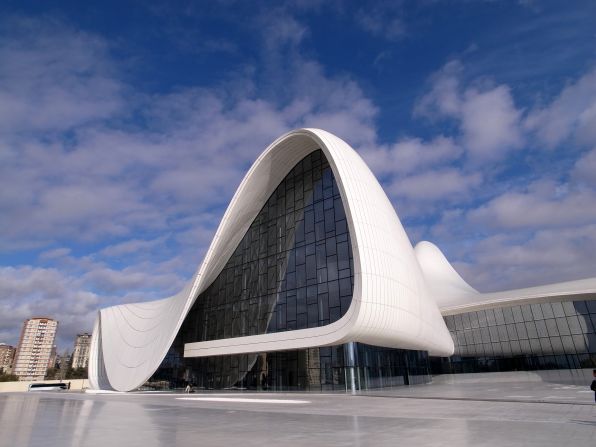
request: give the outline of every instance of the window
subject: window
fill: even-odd
[[[486,365],[502,370],[524,368],[530,370],[538,368],[572,367],[568,365],[596,366],[593,351],[596,341],[594,330],[596,326],[596,313],[590,314],[590,301],[579,300],[505,307],[452,315],[444,318],[456,346],[456,356],[452,358],[452,363],[460,361],[457,356],[465,357],[466,365],[463,370],[476,371],[485,371]]]

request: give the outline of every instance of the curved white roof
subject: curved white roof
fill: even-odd
[[[186,344],[184,356],[203,356],[291,349],[339,344],[354,341],[395,348],[427,350],[438,355],[450,355],[453,351],[453,343],[436,304],[431,298],[412,247],[393,207],[373,174],[358,154],[342,140],[327,132],[316,129],[300,129],[282,136],[264,151],[248,172],[230,203],[202,264],[189,286],[175,296],[164,300],[115,306],[100,311],[93,336],[90,363],[90,382],[92,387],[131,390],[145,382],[160,364],[194,301],[217,277],[261,208],[284,177],[302,158],[319,148],[323,151],[333,171],[344,205],[351,237],[354,261],[354,288],[351,306],[340,320],[322,327]]]
[[[358,154],[341,139],[325,131],[317,129],[300,129],[288,133],[275,141],[259,156],[241,183],[225,213],[202,263],[188,286],[175,296],[162,300],[114,306],[100,311],[94,327],[89,364],[90,387],[98,389],[132,390],[143,384],[153,373],[164,358],[193,303],[218,276],[262,207],[279,184],[296,164],[314,150],[322,149],[334,174],[345,210],[351,239],[354,264],[354,290],[350,308],[340,320],[321,327],[193,343],[185,345],[185,356],[207,356],[294,349],[358,342],[387,347],[428,351],[432,355],[448,356],[453,353],[453,342],[441,314],[472,306],[484,300],[495,301],[519,298],[524,290],[530,295],[573,290],[596,290],[596,280],[553,287],[525,289],[498,294],[481,294],[469,286],[456,272],[437,247],[428,242],[420,242],[414,251],[393,207],[373,174]]]
[[[427,241],[420,241],[415,248],[415,253],[418,261],[422,269],[424,276],[434,300],[440,308],[466,303],[477,299],[480,294],[462,279],[437,246]]]

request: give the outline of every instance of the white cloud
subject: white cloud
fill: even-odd
[[[55,259],[62,258],[69,255],[71,253],[71,249],[70,248],[62,247],[63,248],[58,248],[46,251],[41,253],[39,256],[40,259],[45,260]]]
[[[581,157],[577,161],[572,172],[572,178],[580,182],[583,182],[596,188],[596,147],[590,151],[586,153]]]
[[[290,15],[282,11],[274,11],[270,14],[263,17],[261,23],[263,27],[263,36],[268,46],[277,48],[281,45],[289,44],[291,46],[297,46],[309,33],[307,28]]]
[[[235,84],[231,90],[190,88],[167,94],[144,95],[120,81],[106,43],[101,38],[47,23],[36,31],[34,25],[26,24],[2,38],[2,56],[18,62],[25,73],[20,80],[15,69],[2,64],[0,91],[9,92],[19,105],[0,141],[0,247],[19,251],[26,247],[64,247],[44,251],[37,260],[47,267],[25,266],[4,269],[0,284],[2,313],[6,326],[0,327],[0,336],[16,338],[22,319],[42,311],[61,321],[61,336],[67,338],[82,330],[90,330],[95,308],[122,302],[162,298],[177,292],[193,273],[234,190],[257,155],[280,134],[294,127],[319,126],[335,132],[355,144],[374,144],[376,133],[372,122],[378,110],[351,78],[327,76],[320,64],[296,54],[287,58],[289,78],[283,80],[284,98],[254,98],[250,81]],[[279,36],[290,46],[297,47],[305,34]],[[71,245],[91,254],[72,256]],[[139,118],[140,126],[122,118],[133,115]],[[24,117],[33,112],[30,127]],[[123,257],[132,264],[121,266]],[[125,90],[132,94],[123,100]],[[160,246],[158,255],[151,254]]]
[[[86,330],[90,332],[100,300],[95,293],[81,289],[81,280],[76,277],[66,275],[55,269],[37,268],[29,266],[19,267],[0,267],[0,338],[9,342],[15,344],[23,321],[32,316],[48,316],[59,320],[59,329],[60,345],[65,346],[72,346],[76,333]]]
[[[455,119],[459,126],[461,143],[472,161],[483,162],[501,159],[511,150],[520,148],[524,142],[524,138],[521,126],[522,112],[516,107],[509,87],[505,85],[491,86],[477,82],[470,87],[462,88],[463,65],[458,60],[449,62],[430,78],[430,91],[417,102],[414,111],[415,116],[424,116],[432,119],[444,117]]]
[[[463,143],[472,157],[482,160],[500,159],[509,149],[522,147],[523,139],[520,127],[521,112],[515,106],[509,88],[502,85],[491,89],[482,91],[475,88],[467,89],[464,93],[461,105],[461,126],[463,134]]]
[[[120,294],[123,290],[129,290],[133,289],[138,291],[145,290],[149,291],[154,290],[170,291],[160,298],[164,298],[178,291],[184,286],[185,282],[177,274],[168,272],[160,273],[149,263],[142,263],[119,270],[99,265],[92,270],[84,274],[82,278],[85,282],[85,286],[93,289],[104,295]],[[150,296],[154,296],[153,292]]]
[[[461,83],[460,79],[463,72],[463,64],[457,60],[451,60],[430,77],[430,91],[420,98],[414,108],[414,115],[427,117],[444,116],[455,117],[459,116],[461,107]]]
[[[380,175],[388,173],[395,173],[399,174],[412,173],[416,171],[440,164],[448,163],[458,159],[463,153],[462,148],[455,143],[451,137],[439,136],[430,141],[424,141],[419,138],[405,138],[392,145],[379,145],[363,149],[361,153],[364,158],[373,171]]]
[[[356,24],[365,31],[375,36],[381,37],[391,41],[395,41],[404,37],[407,33],[407,28],[405,22],[400,15],[399,4],[390,2],[388,3],[378,3],[371,9],[362,9],[357,12],[355,16]]]
[[[393,182],[388,189],[391,194],[399,197],[401,196],[413,201],[426,201],[430,202],[442,199],[448,202],[460,199],[462,195],[467,195],[474,188],[480,185],[482,181],[482,176],[479,172],[466,174],[457,169],[449,168],[447,169],[431,170],[399,179]]]
[[[484,203],[485,197],[504,187],[488,172],[493,163],[523,145],[526,138],[520,127],[524,112],[516,106],[510,87],[477,80],[465,86],[463,64],[452,60],[430,79],[429,92],[418,101],[414,115],[431,118],[430,125],[446,118],[448,124],[426,138],[408,136],[379,145],[375,123],[380,110],[351,77],[341,74],[330,76],[322,65],[304,56],[300,49],[310,37],[308,28],[282,10],[281,15],[265,14],[259,19],[263,40],[261,72],[250,66],[216,88],[180,88],[174,92],[146,95],[124,82],[106,40],[61,25],[26,23],[0,39],[0,57],[15,64],[0,64],[0,118],[7,117],[0,126],[0,172],[0,247],[19,250],[33,246],[45,251],[36,260],[46,267],[26,266],[4,268],[0,273],[0,337],[15,338],[23,318],[42,311],[59,319],[66,338],[89,328],[96,308],[113,304],[161,298],[177,292],[195,270],[237,185],[254,159],[272,140],[291,128],[306,126],[326,128],[357,148],[380,176],[405,219],[444,215],[434,234],[458,247],[458,266],[473,275],[474,285],[489,287],[583,274],[594,266],[594,177],[595,151],[585,153],[572,170],[568,183],[543,181],[499,195]],[[526,120],[526,128],[539,135],[561,112],[577,116],[549,141],[573,134],[583,141],[592,141],[593,103],[578,108],[557,106],[557,100]],[[401,37],[400,23],[386,17],[364,23],[370,33],[390,39]],[[559,98],[590,94],[589,76],[565,89]],[[426,220],[410,234],[422,238],[428,225]],[[563,267],[557,274],[556,250],[560,250]],[[60,272],[49,265],[60,265]]]
[[[482,291],[490,291],[530,286],[594,276],[594,267],[596,263],[596,191],[578,182],[557,182],[545,176],[529,184],[498,195],[492,199],[469,210],[460,208],[444,211],[440,221],[431,229],[435,239],[448,241],[444,248],[449,250],[459,272],[477,288]]]
[[[98,254],[108,257],[117,257],[129,255],[134,255],[156,249],[164,250],[164,246],[168,238],[168,235],[160,237],[151,240],[131,239],[117,244],[109,245],[101,250]]]
[[[537,108],[530,113],[525,122],[525,127],[536,134],[540,142],[550,148],[554,148],[569,138],[574,138],[578,143],[592,146],[596,144],[596,69],[593,69],[574,82],[565,87],[553,101],[543,107]]]
[[[113,66],[109,64],[108,47],[104,41],[87,33],[73,30],[63,23],[57,22],[52,23],[13,18],[10,23],[3,22],[9,32],[0,37],[0,60],[4,61],[0,66],[0,130],[5,132],[45,130],[61,130],[111,116],[123,107],[123,85],[112,76]]]
[[[11,248],[25,242],[42,246],[53,240],[69,239],[91,241],[106,237],[124,237],[138,230],[162,230],[189,215],[197,215],[214,206],[225,206],[252,161],[277,136],[294,127],[321,126],[344,137],[353,144],[369,143],[377,137],[371,123],[377,110],[352,80],[327,78],[318,64],[307,61],[298,65],[293,80],[286,84],[295,99],[289,105],[281,106],[273,101],[250,99],[240,92],[234,98],[219,96],[218,92],[195,88],[129,103],[131,110],[146,117],[152,130],[131,127],[107,128],[101,124],[72,129],[74,138],[63,139],[55,134],[40,139],[11,134],[2,142],[7,148],[0,166],[1,182],[11,186],[0,191],[0,246]]]
[[[178,272],[186,270],[190,263],[193,271],[198,262],[195,246],[191,251],[187,250],[161,262],[150,261],[142,257],[130,266],[119,269],[95,260],[95,256],[77,257],[69,255],[63,249],[49,250],[43,258],[44,262],[59,261],[60,268],[28,266],[0,267],[0,339],[13,343],[17,342],[20,326],[25,319],[35,315],[42,315],[57,319],[59,323],[59,344],[62,348],[71,347],[77,332],[90,331],[98,309],[115,304],[164,298],[180,291],[189,279]],[[137,241],[136,247],[133,241],[110,247],[106,251],[116,253],[126,253],[135,248],[146,250],[159,243],[159,239],[152,241]]]
[[[504,286],[512,289],[547,284],[560,281],[580,279],[594,276],[594,266],[596,262],[596,225],[590,224],[575,227],[539,230],[521,241],[518,234],[498,233],[464,248],[461,259],[470,259],[474,262],[457,263],[456,267],[471,284],[482,291],[503,290]]]
[[[469,212],[468,217],[472,224],[501,229],[544,228],[559,228],[568,226],[586,224],[596,221],[596,191],[580,188],[571,190],[568,185],[545,180],[533,183],[524,190],[508,192],[496,197],[480,207]]]

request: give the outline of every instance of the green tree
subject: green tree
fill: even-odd
[[[88,377],[88,372],[86,367],[82,368],[69,368],[66,375],[66,379],[87,379]]]
[[[17,381],[18,379],[19,378],[15,375],[6,373],[5,374],[3,370],[0,370],[0,382],[4,382]]]

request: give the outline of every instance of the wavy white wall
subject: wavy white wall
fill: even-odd
[[[202,264],[189,286],[178,294],[165,300],[116,306],[101,310],[93,336],[90,370],[92,387],[131,390],[145,382],[160,364],[194,301],[212,282],[223,268],[252,222],[271,194],[295,164],[315,149],[321,148],[327,158],[335,176],[347,216],[354,258],[354,289],[351,307],[339,321],[322,327],[261,335],[186,344],[184,356],[203,356],[290,349],[337,344],[353,341],[394,348],[426,350],[435,355],[450,355],[453,351],[453,343],[436,304],[432,298],[414,251],[393,207],[373,174],[357,153],[341,139],[320,129],[300,129],[282,136],[264,151],[248,172],[230,203]]]

